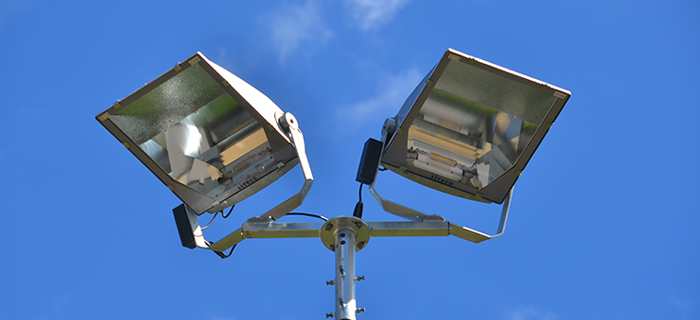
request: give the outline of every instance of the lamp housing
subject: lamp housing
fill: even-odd
[[[207,59],[203,54],[199,52],[97,115],[96,119],[198,216],[206,212],[217,212],[243,200],[266,187],[294,167],[299,161],[299,156],[287,125],[287,118],[294,119],[291,115],[285,116],[281,109],[262,93],[235,75]]]
[[[449,48],[439,62],[426,76],[407,99],[396,116],[385,123],[383,131],[384,148],[380,162],[384,167],[400,175],[431,188],[464,198],[486,202],[502,203],[569,98],[572,93],[568,91],[455,50]]]

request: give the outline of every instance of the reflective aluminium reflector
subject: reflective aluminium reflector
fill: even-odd
[[[397,130],[386,145],[381,162],[387,168],[401,175],[432,188],[461,197],[488,202],[502,203],[542,139],[570,96],[570,92],[454,50],[449,49],[438,64],[424,79],[413,92],[395,118]]]
[[[270,99],[236,76],[210,61],[202,53],[198,53],[97,116],[98,120],[187,205],[198,214],[208,211],[215,212],[239,202],[265,187],[295,166],[299,160],[293,145],[277,120],[284,114]]]

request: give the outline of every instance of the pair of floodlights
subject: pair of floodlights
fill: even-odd
[[[326,247],[336,252],[336,261],[342,270],[354,269],[347,260],[354,262],[354,251],[363,249],[371,236],[441,236],[454,235],[473,242],[480,242],[500,235],[504,231],[513,186],[569,98],[570,92],[457,51],[449,49],[410,95],[396,116],[385,121],[380,140],[369,139],[365,144],[356,180],[366,185],[384,210],[408,220],[401,222],[365,222],[357,212],[352,216],[340,216],[323,223],[279,223],[275,221],[301,205],[313,183],[313,176],[306,156],[303,135],[293,114],[284,112],[265,95],[233,74],[197,53],[98,115],[96,119],[125,146],[184,203],[173,210],[183,246],[213,250],[219,254],[248,238],[320,237]],[[373,186],[380,166],[428,187],[462,198],[503,205],[498,232],[490,235],[445,221],[440,215],[429,215],[381,198]],[[297,165],[301,165],[305,180],[300,191],[260,216],[249,219],[242,227],[219,241],[211,242],[204,239],[198,217],[206,213],[215,214],[242,201],[266,187]],[[354,288],[351,297],[347,296],[350,274],[336,275],[336,283],[345,282],[336,311],[337,319],[354,319]]]

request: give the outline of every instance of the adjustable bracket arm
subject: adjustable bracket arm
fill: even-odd
[[[497,234],[491,235],[449,222],[449,234],[472,242],[476,243],[495,238],[503,234],[505,228],[513,191],[511,188],[502,206],[502,208]],[[377,201],[384,211],[412,221],[423,221],[434,220],[435,215],[429,215],[382,198],[375,189],[375,182],[373,181],[369,187],[370,192]]]
[[[485,234],[478,231],[467,228],[456,224],[450,223],[450,234],[463,239],[473,242],[478,243],[487,240],[495,238],[501,236],[505,230],[506,223],[513,191],[512,187],[502,205],[501,217],[500,215],[498,230],[496,234],[492,235]]]
[[[273,223],[270,221],[266,222],[262,219],[255,218],[251,218],[248,222],[244,223],[242,227],[210,246],[206,248],[215,251],[224,251],[248,238],[308,238],[319,237],[323,223]]]
[[[261,217],[277,220],[298,207],[302,204],[308,192],[313,184],[313,177],[309,163],[306,155],[304,138],[296,119],[291,113],[287,112],[282,115],[278,120],[280,125],[286,132],[291,142],[295,148],[305,179],[305,181],[300,192],[294,195],[274,208],[265,213]]]
[[[437,236],[445,236],[452,235],[476,243],[495,238],[503,234],[507,219],[512,193],[512,189],[503,204],[497,233],[493,235],[484,233],[446,221],[440,216],[426,214],[406,207],[381,198],[371,184],[370,189],[372,193],[378,200],[383,209],[388,212],[413,221],[367,222],[372,236],[376,237]],[[250,219],[237,230],[210,246],[197,246],[207,249],[217,251],[224,251],[248,238],[311,238],[320,236],[323,224],[319,223],[273,223],[272,220],[259,217],[255,217]]]

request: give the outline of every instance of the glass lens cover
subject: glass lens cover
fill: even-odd
[[[557,99],[552,94],[471,65],[467,62],[449,60],[448,64],[408,129],[407,152],[407,164],[437,175],[430,178],[448,185],[462,184],[480,189],[488,185],[512,167]]]
[[[174,179],[210,197],[214,198],[234,187],[243,188],[251,177],[259,176],[275,169],[275,160],[263,127],[198,64],[194,64],[129,104],[124,106],[111,116],[112,121],[165,171]]]

